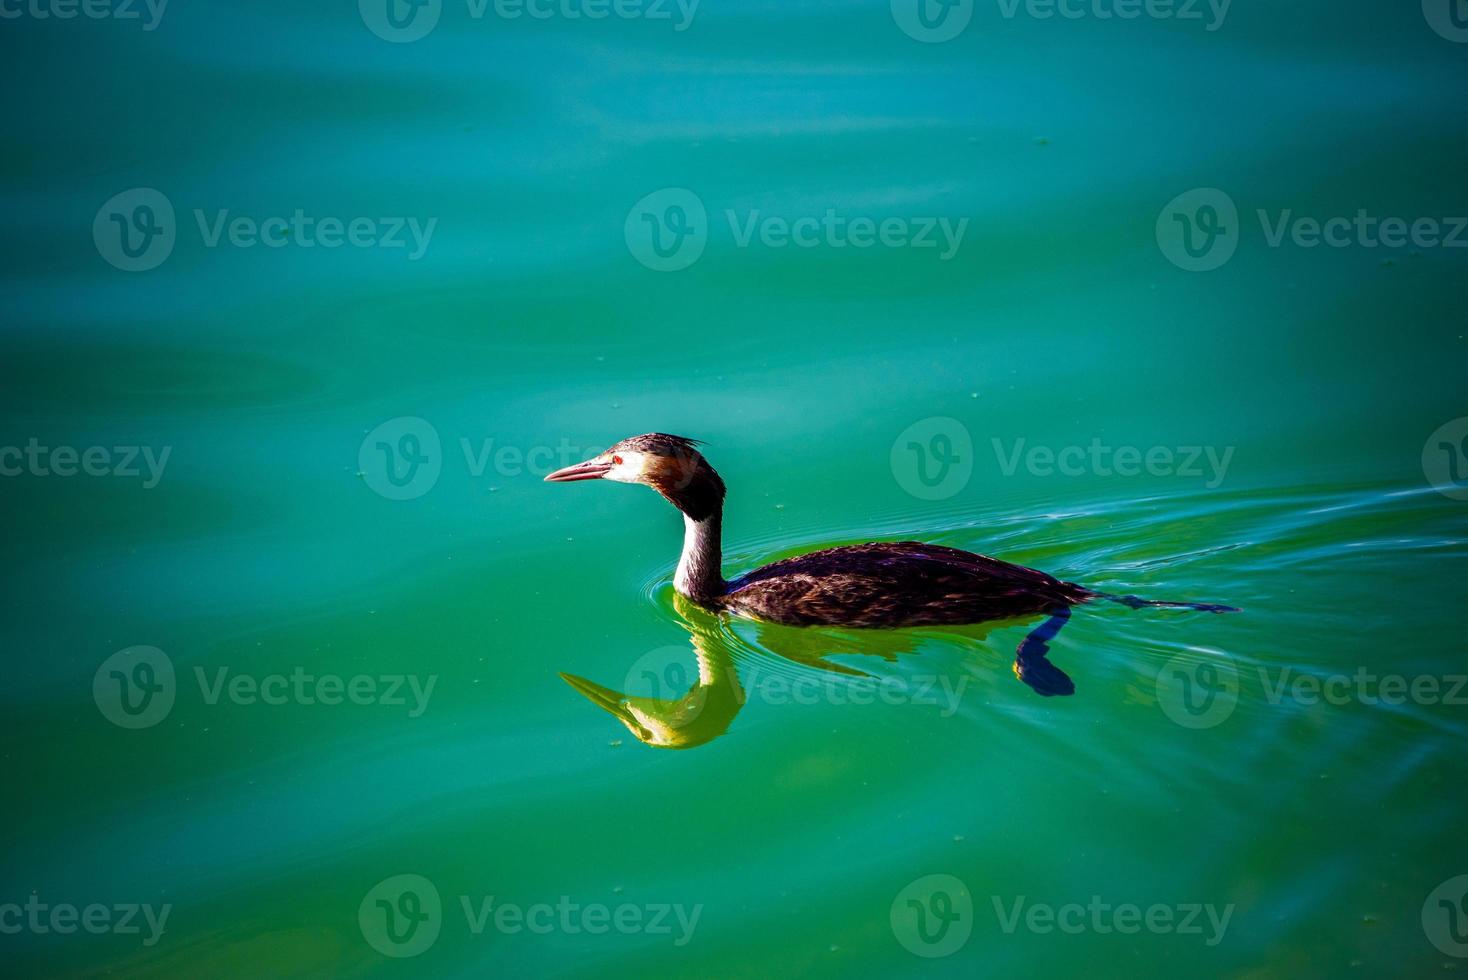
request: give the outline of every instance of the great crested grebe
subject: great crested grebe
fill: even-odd
[[[869,543],[822,550],[765,565],[728,582],[721,570],[721,527],[726,485],[689,438],[652,432],[625,439],[595,457],[547,475],[547,483],[598,479],[645,484],[658,492],[683,513],[686,534],[674,581],[675,591],[708,610],[790,625],[880,628],[966,624],[1044,614],[1050,617],[1021,643],[1015,673],[1044,695],[1074,693],[1070,679],[1044,661],[1048,642],[1068,620],[1072,606],[1103,598],[1133,607],[1171,607],[1218,613],[1239,611],[1224,605],[1157,601],[1097,592],[1039,571],[957,549],[911,541]]]

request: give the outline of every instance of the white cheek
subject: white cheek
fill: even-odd
[[[642,477],[646,470],[647,458],[645,454],[624,454],[622,463],[608,472],[604,478],[618,482],[634,483],[641,482]]]

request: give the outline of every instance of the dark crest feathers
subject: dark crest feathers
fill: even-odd
[[[664,433],[648,433],[624,439],[613,446],[609,451],[615,451],[619,449],[668,456],[683,456],[698,452],[696,447],[704,443],[700,440]]]

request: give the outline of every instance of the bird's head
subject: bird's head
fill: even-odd
[[[721,510],[725,492],[724,484],[696,447],[697,440],[661,433],[647,433],[622,440],[600,454],[580,463],[556,471],[545,477],[545,482],[568,482],[597,479],[626,483],[640,483],[652,487],[694,520],[702,520]]]

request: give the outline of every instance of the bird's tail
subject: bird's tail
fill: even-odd
[[[1239,608],[1219,604],[1150,600],[1131,595],[1121,596],[1094,591],[1090,593],[1090,598],[1103,599],[1121,604],[1133,609],[1150,608],[1176,608],[1215,613],[1241,612]]]

